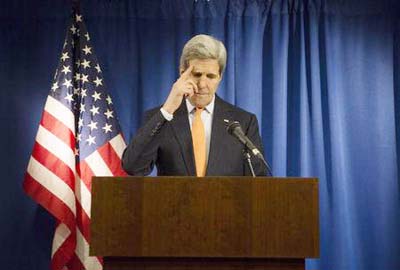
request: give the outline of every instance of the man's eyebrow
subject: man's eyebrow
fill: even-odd
[[[207,75],[205,76],[210,76],[210,75],[214,76],[218,76],[220,74],[212,72],[208,72],[204,71],[205,72],[199,71],[194,71],[193,69],[191,73],[194,75],[205,74]]]

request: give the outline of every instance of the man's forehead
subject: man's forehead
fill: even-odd
[[[200,73],[214,74],[218,74],[218,69],[201,68],[198,68],[194,67],[191,73],[193,74]]]
[[[219,65],[217,60],[213,59],[194,59],[188,62],[190,63],[188,64],[193,65],[193,69],[192,72],[201,72],[214,73],[218,73],[219,71]]]

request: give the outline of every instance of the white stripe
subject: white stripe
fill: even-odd
[[[90,218],[91,206],[91,193],[86,186],[79,177],[77,174],[75,178],[76,179],[75,184],[75,191],[76,197],[83,209],[87,216]]]
[[[96,177],[97,176],[111,176],[113,175],[111,171],[98,152],[99,151],[95,151],[85,159],[85,161],[88,165]]]
[[[78,228],[77,229],[77,244],[76,251],[75,251],[78,257],[82,263],[85,267],[86,270],[101,270],[102,266],[99,261],[97,257],[89,257],[89,247],[88,243],[83,236]]]
[[[119,134],[109,141],[110,144],[119,157],[120,159],[122,156],[122,154],[125,148],[126,148],[126,144],[121,134]]]
[[[47,99],[44,110],[46,111],[56,118],[71,130],[74,135],[75,133],[75,125],[74,121],[75,118],[71,110],[70,111],[67,107],[57,100],[50,96],[48,96]]]
[[[44,166],[31,156],[28,166],[27,172],[39,183],[47,189],[53,194],[67,205],[74,215],[76,214],[75,201],[75,194],[71,189],[65,182],[52,172],[48,168]]]
[[[68,237],[70,235],[70,231],[66,225],[62,223],[58,225],[55,231],[55,234],[53,239],[52,252],[51,257],[53,257],[56,252],[65,241]]]
[[[38,133],[37,134],[36,141],[50,152],[65,163],[74,173],[75,171],[75,155],[72,149],[63,141],[56,136],[45,128],[43,126],[39,125]]]

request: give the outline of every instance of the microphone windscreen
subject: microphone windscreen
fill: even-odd
[[[240,123],[238,121],[234,121],[232,122],[227,126],[227,130],[229,134],[233,134],[235,130],[239,129],[237,128],[241,129]]]

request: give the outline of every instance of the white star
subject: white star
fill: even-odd
[[[78,88],[74,88],[74,94],[79,95],[80,91],[80,89]]]
[[[76,22],[82,22],[82,15],[80,15],[76,14]]]
[[[73,94],[67,94],[67,95],[64,99],[68,100],[70,102],[74,101],[73,100]]]
[[[89,125],[88,125],[90,128],[92,132],[93,129],[97,129],[97,122],[91,121]]]
[[[65,41],[63,45],[63,50],[67,45],[67,41]]]
[[[62,58],[61,56],[62,61],[66,61],[64,60],[71,58],[69,57],[67,52],[64,53],[62,53]]]
[[[86,44],[85,47],[82,49],[85,53],[85,55],[93,53],[91,51],[92,48],[87,46]]]
[[[93,81],[96,85],[97,88],[99,85],[104,85],[102,83],[102,79],[101,79],[96,76],[96,80]]]
[[[112,100],[110,96],[108,95],[106,99],[106,100],[109,105],[112,104]]]
[[[56,82],[54,82],[51,88],[54,92],[59,88],[57,80]]]
[[[102,128],[107,135],[108,132],[112,132],[112,130],[111,129],[112,125],[108,125],[107,122],[103,128],[102,126]]]
[[[78,142],[81,141],[81,135],[82,137],[81,133],[78,133],[76,137],[76,139]]]
[[[83,127],[83,119],[81,118],[79,118],[78,125],[79,128]],[[81,135],[80,133],[79,135]]]
[[[101,100],[101,99],[100,95],[102,94],[95,91],[93,95],[92,96],[94,99],[94,101]]]
[[[90,39],[89,34],[87,32],[84,36],[87,38],[87,41],[91,40]]]
[[[103,114],[106,115],[107,119],[112,118],[113,118],[113,111],[110,111],[108,108],[107,111]]]
[[[100,107],[95,107],[93,104],[92,107],[90,110],[90,111],[93,115],[93,116],[97,114],[99,114],[99,110],[98,112],[99,108]]]
[[[101,71],[101,69],[98,63],[95,67],[95,68],[99,74]]]
[[[73,34],[75,34],[77,29],[74,24],[70,29],[71,30]]]
[[[82,87],[81,91],[81,95],[82,97],[86,97],[87,96],[86,91],[87,93],[87,89],[83,89]]]
[[[76,156],[79,156],[79,151],[76,147],[74,152]]]
[[[89,145],[94,144],[95,144],[95,136],[92,137],[90,134],[88,139],[86,139],[86,143],[87,141]]]
[[[71,72],[70,67],[68,66],[63,66],[63,68],[61,72],[65,74],[66,76],[66,74]]]
[[[87,61],[85,58],[82,63],[81,61],[81,65],[85,68],[89,68],[90,66],[90,61]]]
[[[67,88],[72,87],[71,80],[69,80],[65,79],[64,83],[62,85],[66,86]]]
[[[81,64],[79,60],[78,59],[75,63],[78,68],[79,68],[79,67]]]
[[[79,73],[75,73],[74,78],[77,82],[78,81],[81,80],[81,76],[80,78],[81,74]]]
[[[80,105],[80,110],[81,112],[85,112],[86,110],[85,111],[85,106],[82,102]]]
[[[81,78],[82,84],[86,82],[89,82],[88,77],[90,75],[81,74]]]

